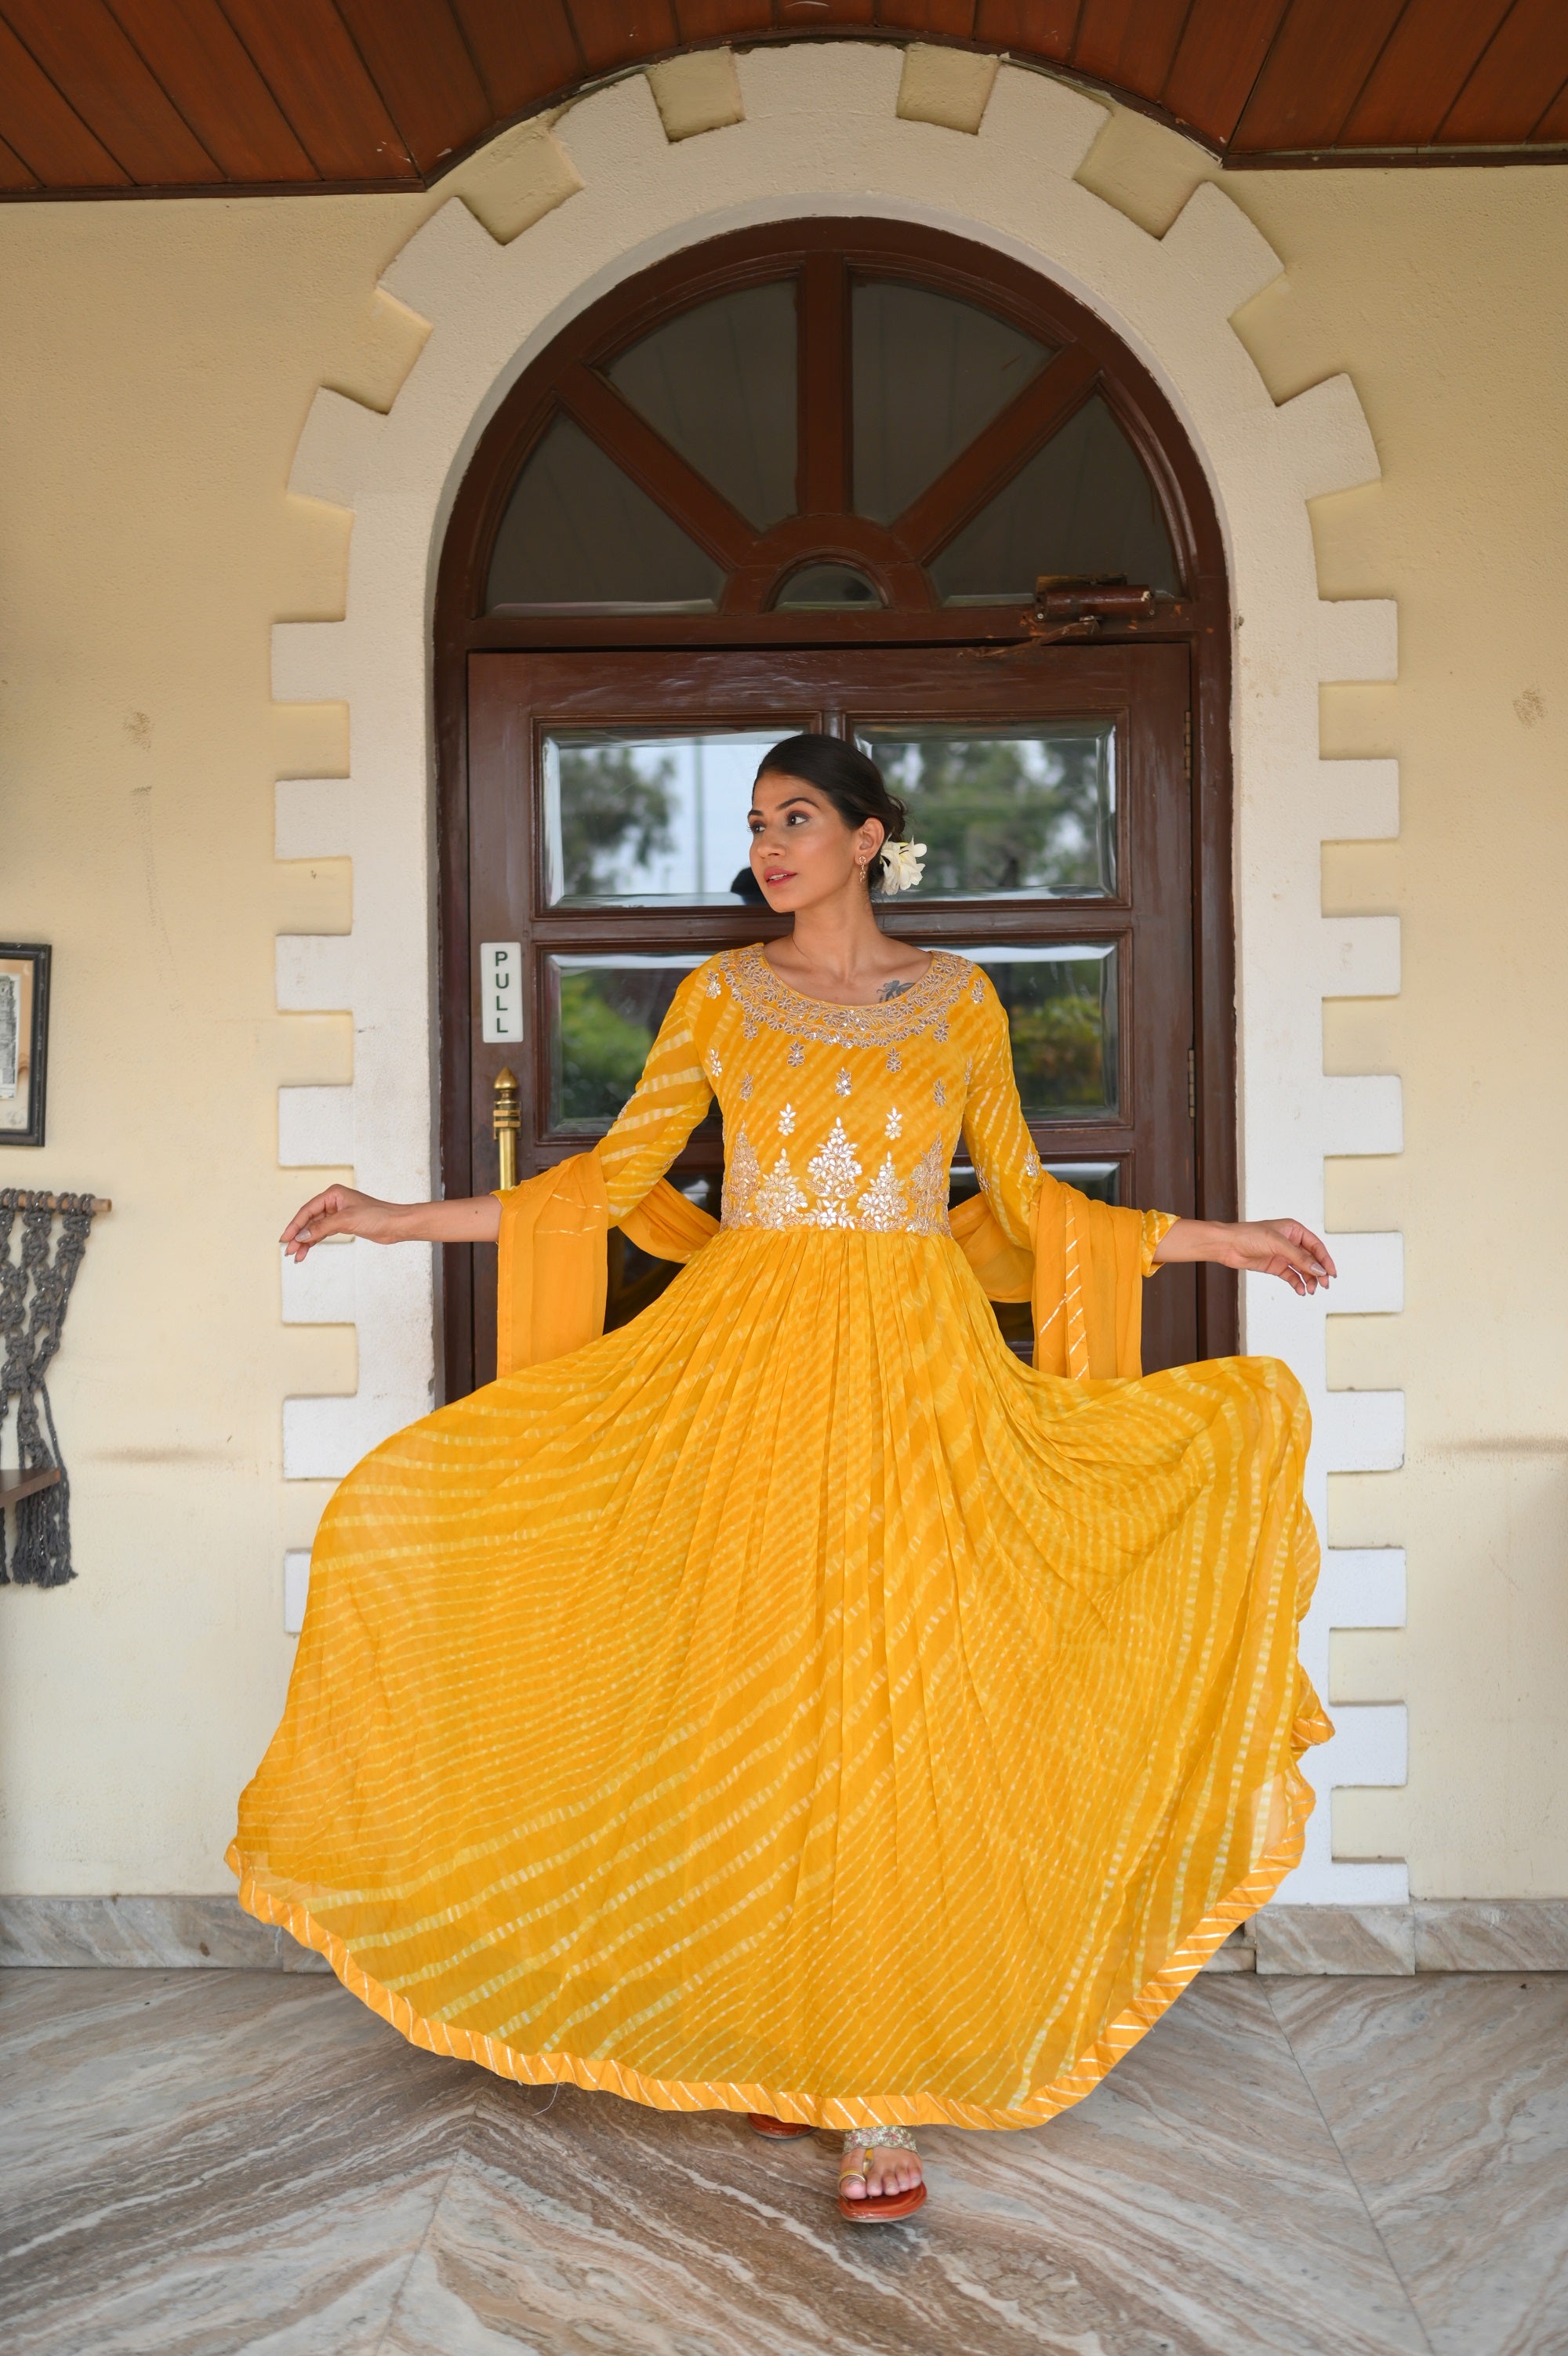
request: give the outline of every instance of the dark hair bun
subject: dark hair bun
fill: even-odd
[[[762,759],[757,776],[769,773],[792,777],[822,792],[852,830],[873,818],[881,823],[887,841],[905,840],[908,819],[904,803],[889,793],[878,766],[856,745],[843,739],[817,733],[803,733],[781,741]],[[887,862],[880,852],[867,866],[867,883],[875,889],[884,881]]]

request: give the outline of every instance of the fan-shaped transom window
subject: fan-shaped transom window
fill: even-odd
[[[486,608],[494,616],[746,615],[981,607],[1028,600],[1040,575],[1122,579],[1174,598],[1182,591],[1178,535],[1139,446],[1139,423],[1099,352],[1019,302],[1009,317],[995,290],[925,282],[898,256],[807,249],[751,259],[744,284],[693,288],[682,305],[563,362],[538,404],[489,558]]]

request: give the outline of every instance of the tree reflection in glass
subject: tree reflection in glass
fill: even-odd
[[[857,731],[860,743],[882,766],[891,787],[908,807],[911,834],[929,847],[919,897],[1029,895],[1103,897],[1116,892],[1114,728],[1111,723],[1084,723],[1044,735],[1036,728],[978,733],[928,729],[918,736],[873,727]]]

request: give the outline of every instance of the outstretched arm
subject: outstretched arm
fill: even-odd
[[[1182,1218],[1174,1223],[1155,1248],[1153,1257],[1159,1265],[1208,1261],[1238,1269],[1277,1276],[1305,1298],[1338,1273],[1324,1242],[1299,1221],[1288,1219],[1229,1223]]]
[[[297,1262],[303,1261],[313,1246],[333,1236],[360,1237],[381,1244],[404,1241],[458,1242],[496,1242],[499,1230],[500,1205],[495,1194],[408,1204],[389,1203],[345,1186],[332,1186],[306,1203],[289,1222],[281,1238],[285,1252]]]

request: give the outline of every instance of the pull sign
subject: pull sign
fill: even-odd
[[[482,1042],[489,1045],[519,1043],[523,1037],[522,964],[520,942],[490,942],[480,944],[480,969]]]

